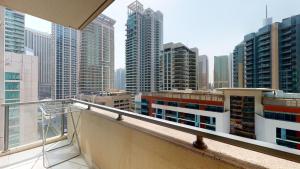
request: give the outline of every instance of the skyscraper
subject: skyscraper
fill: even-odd
[[[107,16],[101,14],[82,31],[81,32],[81,49],[79,75],[79,94],[84,93],[86,94],[99,92],[103,91],[107,91],[113,87],[114,77],[114,27],[115,21]]]
[[[245,44],[246,43],[242,42],[241,43],[237,45],[234,49],[233,54],[233,87],[237,87],[241,88],[244,87],[244,66],[245,48]]]
[[[115,73],[115,83],[114,88],[121,90],[125,90],[126,88],[126,81],[125,76],[126,72],[124,68],[120,68],[116,70]]]
[[[159,86],[158,84],[159,78],[159,53],[162,48],[163,40],[163,14],[159,11],[154,12],[151,8],[144,10],[143,6],[140,2],[136,1],[128,6],[128,17],[126,27],[126,90],[134,94],[134,93],[152,91],[158,90]]]
[[[274,24],[268,25],[262,28],[256,33],[252,33],[245,36],[244,39],[246,47],[245,72],[246,83],[245,84],[247,88],[272,88],[277,89],[279,88],[278,81],[278,49],[275,49],[277,45],[278,39],[276,43],[271,43],[272,39],[275,40],[271,35],[277,33],[276,37],[278,38],[278,31],[274,29],[278,29],[278,24]]]
[[[71,98],[77,95],[78,71],[78,58],[79,48],[78,33],[76,30],[52,23],[52,28],[52,53],[52,59],[51,68],[53,80],[52,79],[51,96],[54,99],[58,99]]]
[[[232,88],[233,86],[233,53],[230,53],[228,57],[228,61],[229,75],[229,88]]]
[[[279,89],[280,89],[286,92],[293,92],[300,93],[300,15],[296,15],[298,16],[293,16],[289,18],[283,19],[279,26],[278,38],[274,39],[273,43],[276,43],[276,40],[279,41],[279,48],[278,46],[279,52],[279,65],[278,63],[279,71]],[[276,36],[276,34],[272,34],[272,36]]]
[[[174,89],[181,90],[189,89],[196,90],[197,88],[197,77],[196,72],[197,72],[196,68],[197,50],[196,48],[190,49],[181,43],[168,43],[163,45],[163,51],[161,52],[160,67],[160,90],[170,90]]]
[[[300,15],[296,15],[282,20],[282,22],[269,24],[259,29],[259,31],[255,33],[251,33],[245,36],[244,40],[246,44],[245,75],[246,87],[263,87],[267,88],[280,89],[286,92],[300,92],[300,53]]]
[[[37,76],[37,57],[35,56],[23,54],[25,50],[24,41],[24,14],[0,6],[0,80],[0,104],[7,103],[23,102],[34,101],[38,99],[37,94],[38,89]],[[9,147],[13,147],[32,141],[36,140],[37,136],[35,133],[37,133],[37,110],[35,106],[27,106],[27,109],[22,106],[12,106],[9,110],[9,135],[8,137]],[[0,149],[3,148],[4,107],[0,107]],[[27,132],[34,133],[31,135],[24,134]]]
[[[22,13],[6,8],[1,7],[1,14],[3,18],[1,20],[6,22],[4,23],[5,22],[0,23],[5,25],[5,37],[3,37],[5,42],[5,51],[8,52],[19,53],[23,53],[25,52],[24,41],[24,33],[25,19],[25,15]]]
[[[225,56],[214,56],[214,88],[220,88],[229,87],[229,68],[229,60],[228,55],[223,55]]]
[[[51,56],[50,58],[51,51],[50,53],[51,47],[51,35],[47,33],[37,31],[32,29],[26,28],[25,31],[25,47],[28,48],[32,49],[35,56],[38,56],[38,91],[39,99],[50,98],[51,98],[51,66]]]
[[[198,72],[197,70],[198,82],[198,87],[199,91],[201,89],[209,89],[209,68],[208,59],[207,55],[201,55],[199,56],[198,57],[197,66]]]

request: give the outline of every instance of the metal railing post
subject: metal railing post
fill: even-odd
[[[3,150],[4,152],[8,151],[9,145],[9,105],[5,105],[4,112],[4,146]]]
[[[202,136],[197,135],[196,138],[197,136],[196,141],[193,142],[193,146],[198,149],[205,150],[207,149],[207,145],[204,143],[203,138]]]
[[[64,127],[65,123],[65,119],[64,114],[63,112],[61,115],[62,120],[61,118],[61,136],[64,136],[64,132],[65,130],[64,129],[65,125]],[[60,111],[65,111],[64,106],[65,102],[63,100],[62,103],[62,110]]]
[[[118,114],[118,116],[116,120],[118,121],[122,121],[123,119],[122,115],[120,114]]]

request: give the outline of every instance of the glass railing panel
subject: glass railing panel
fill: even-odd
[[[8,148],[14,148],[20,146],[26,145],[37,141],[41,141],[43,137],[43,132],[42,128],[44,127],[44,129],[48,128],[47,133],[44,137],[49,138],[62,135],[62,127],[63,123],[62,119],[62,115],[56,115],[46,116],[42,120],[42,113],[46,113],[41,108],[41,103],[33,103],[31,104],[18,104],[8,105],[8,118],[7,125],[8,129],[6,129],[8,138]]]

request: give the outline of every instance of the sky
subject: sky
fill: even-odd
[[[262,22],[265,17],[265,7],[268,3],[268,16],[273,18],[273,22],[279,22],[283,19],[295,15],[300,14],[300,0],[138,0],[143,4],[145,9],[148,8],[161,11],[164,16],[164,23],[163,43],[174,42],[181,42],[190,48],[197,47],[200,55],[205,54],[209,59],[210,83],[213,79],[213,60],[214,56],[225,55],[229,55],[237,44],[243,40],[244,35],[258,30],[262,26]],[[125,41],[126,37],[125,26],[127,18],[127,6],[135,0],[115,0],[112,5],[107,8],[103,13],[116,21],[115,28],[115,69],[120,68],[125,68]],[[51,33],[51,23],[41,19],[26,15],[25,20],[25,26],[45,32]]]

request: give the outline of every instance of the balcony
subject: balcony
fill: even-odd
[[[70,153],[75,152],[68,149],[60,149],[60,153],[55,153],[51,156],[46,157],[54,162],[60,163],[52,168],[83,168],[122,169],[185,168],[193,169],[206,168],[283,168],[300,168],[299,162],[299,152],[283,147],[276,145],[223,133],[216,132],[163,120],[130,112],[73,99],[58,101],[62,104],[55,104],[54,109],[63,111],[70,106],[78,107],[79,111],[72,111],[63,118],[57,118],[53,131],[46,141],[46,149],[53,146],[72,140],[70,147],[76,147],[77,143],[76,139],[71,139],[74,134],[71,121],[74,116],[78,136],[80,155],[67,160],[66,156],[70,157]],[[24,133],[31,138],[23,142],[19,142],[19,145],[13,145],[8,141],[11,141],[10,133],[7,127],[11,114],[10,108],[14,106],[20,106],[20,115],[24,113],[36,113],[36,118],[30,118],[34,124],[27,124],[39,127],[45,126],[40,123],[42,111],[39,110],[41,102],[27,103],[26,105],[34,104],[33,109],[22,109],[23,103],[14,103],[5,105],[4,136],[4,147],[3,151],[0,155],[0,168],[43,168],[42,145],[41,137],[39,137],[39,130],[33,130],[38,132],[32,132],[32,128]],[[39,111],[24,111],[37,109]]]

